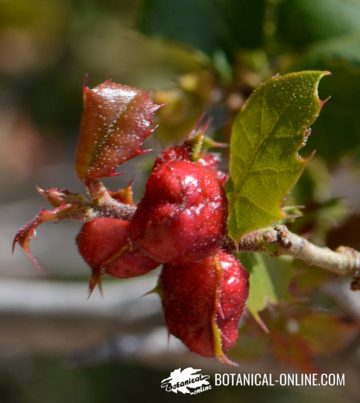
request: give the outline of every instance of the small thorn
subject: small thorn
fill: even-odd
[[[154,150],[152,149],[144,149],[146,150],[141,150],[139,151],[139,155],[148,154],[152,152]]]
[[[258,313],[254,314],[247,309],[248,311],[255,320],[262,330],[267,334],[269,334],[270,333],[268,328],[261,318]]]
[[[234,241],[234,243],[236,254],[239,254],[240,253],[239,242],[238,241]]]
[[[299,156],[300,160],[304,163],[305,167],[313,160],[316,154],[317,150],[315,148],[310,154],[310,155],[305,157]]]
[[[194,140],[199,134],[205,137],[205,133],[209,126],[210,126],[211,120],[204,112],[199,118],[191,131],[188,135],[187,138],[188,141]]]
[[[83,80],[82,86],[83,90],[83,91],[88,88],[87,83],[88,85],[88,80],[89,76],[88,73],[85,73]]]
[[[152,289],[151,289],[145,293],[143,295],[139,296],[139,300],[140,299],[149,295],[154,294],[160,295],[160,290],[158,286],[156,286]]]
[[[89,299],[91,296],[95,288],[98,287],[100,291],[101,297],[103,298],[102,279],[103,274],[101,272],[99,273],[94,273],[91,277],[89,281],[89,294],[87,299]]]
[[[215,141],[212,139],[208,137],[205,137],[204,142],[204,146],[207,148],[220,148],[225,149],[223,148],[228,148],[229,146],[228,144]]]
[[[221,305],[220,303],[217,308],[217,312],[222,320],[226,319],[225,318],[225,315]]]
[[[40,187],[41,186],[35,185],[36,190],[39,194],[43,195],[45,192],[45,190]]]
[[[165,103],[157,104],[153,103],[155,104],[153,105],[151,110],[155,113],[156,112],[161,108],[162,108],[166,105]]]
[[[216,356],[216,358],[219,362],[223,364],[228,365],[235,367],[238,367],[239,365],[239,364],[231,360],[224,354],[223,354],[219,356]]]
[[[287,214],[285,218],[287,220],[294,220],[298,218],[303,217],[303,214],[299,213],[297,214]]]
[[[108,266],[110,265],[117,259],[125,253],[131,250],[131,243],[130,241],[126,244],[118,251],[109,256],[106,261],[102,263],[103,270]],[[103,272],[103,271],[100,273],[102,276]]]
[[[98,288],[100,292],[101,298],[104,298],[104,294],[101,279],[98,284]]]
[[[17,241],[17,240],[16,236],[15,236],[12,243],[12,254],[14,254],[15,248]]]
[[[30,250],[31,249],[24,249],[24,251],[31,261],[33,265],[37,271],[41,271],[41,267],[37,260]]]
[[[292,205],[290,206],[285,206],[284,208],[285,212],[287,210],[299,209],[303,209],[307,206],[303,205]]]
[[[158,129],[159,125],[160,124],[153,124],[152,126],[148,127],[146,131],[146,136],[144,137],[146,137],[152,134]]]
[[[123,173],[116,172],[115,170],[113,171],[110,173],[109,173],[108,177],[117,177],[123,174]]]
[[[263,331],[268,334],[270,333],[268,328],[261,318],[259,317],[257,321],[257,322]]]
[[[323,100],[319,99],[321,109],[322,108],[323,108],[331,98],[331,96],[328,96],[327,98]]]

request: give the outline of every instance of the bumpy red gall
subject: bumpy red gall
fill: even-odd
[[[226,227],[227,204],[225,193],[214,172],[210,169],[199,164],[188,161],[175,161],[161,163],[153,170],[147,182],[144,196],[139,205],[130,225],[130,235],[136,245],[154,259],[164,263],[170,263],[191,262],[200,260],[212,254],[222,243]]]
[[[104,218],[97,218],[84,224],[76,239],[79,251],[86,262],[92,269],[94,286],[100,276],[105,273],[118,278],[128,278],[142,275],[157,267],[158,263],[146,256],[140,251],[134,248],[128,238],[129,222],[119,219],[103,217]]]
[[[207,258],[203,261],[190,264],[164,265],[159,281],[159,285],[166,325],[170,333],[180,339],[192,351],[203,356],[210,357],[214,356],[223,362],[230,363],[225,354],[235,344],[238,336],[238,323],[243,311],[248,294],[248,274],[235,257],[223,251],[219,251],[216,255]]]

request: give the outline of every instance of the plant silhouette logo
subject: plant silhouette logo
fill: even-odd
[[[163,388],[168,392],[188,394],[193,395],[206,391],[211,390],[211,385],[209,381],[210,376],[201,374],[201,369],[195,369],[191,367],[182,369],[178,368],[171,372],[169,377],[162,380],[161,383],[161,388]]]

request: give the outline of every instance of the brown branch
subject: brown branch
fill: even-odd
[[[280,225],[273,228],[264,229],[252,232],[243,236],[240,240],[237,246],[239,251],[252,251],[265,252],[274,256],[287,255],[303,261],[310,265],[323,268],[339,275],[348,276],[353,276],[352,289],[356,290],[360,289],[360,252],[348,247],[340,246],[334,251],[325,247],[320,247],[315,245],[303,238],[289,231],[286,226]]]

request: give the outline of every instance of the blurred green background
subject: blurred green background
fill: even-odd
[[[184,350],[180,344],[170,343],[169,350],[158,299],[137,299],[156,283],[156,273],[138,282],[105,282],[105,299],[95,297],[86,302],[88,269],[77,254],[74,240],[79,224],[67,223],[42,227],[33,250],[44,270],[37,273],[19,250],[11,257],[10,248],[15,231],[45,205],[35,193],[34,185],[66,187],[74,191],[84,191],[72,168],[82,107],[82,84],[86,75],[90,87],[108,79],[152,90],[154,98],[165,105],[158,114],[159,129],[149,145],[156,150],[169,143],[181,141],[204,112],[212,119],[210,134],[220,141],[228,141],[232,120],[256,85],[273,74],[306,69],[325,69],[333,73],[320,84],[320,98],[331,97],[313,128],[308,144],[302,153],[307,156],[315,148],[316,155],[290,197],[290,204],[303,206],[303,216],[290,225],[293,230],[320,244],[335,247],[342,243],[360,249],[360,23],[360,0],[0,0],[0,268],[0,402],[51,402],[174,401],[184,397],[165,393],[160,387],[160,381],[181,365],[203,368],[204,373],[232,369],[217,366],[210,360],[199,359]],[[197,396],[198,401],[228,402],[252,399],[259,401],[308,401],[349,402],[359,400],[359,298],[349,291],[349,281],[294,263],[268,263],[274,275],[280,267],[286,277],[279,280],[286,293],[279,295],[279,306],[263,312],[273,336],[266,336],[249,317],[243,324],[239,344],[233,353],[243,372],[285,372],[321,370],[346,374],[348,383],[342,388],[218,388]],[[135,178],[135,196],[141,197],[146,172],[155,157],[153,153],[127,164],[123,175],[107,183],[120,188]],[[226,151],[222,157],[226,167]]]

